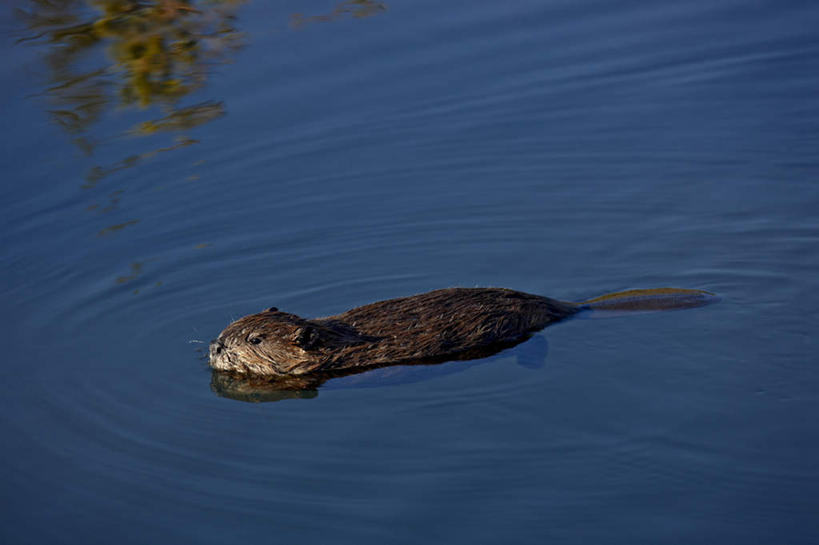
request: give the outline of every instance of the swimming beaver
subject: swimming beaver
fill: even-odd
[[[523,341],[534,332],[586,309],[621,310],[653,310],[697,307],[713,301],[716,297],[707,291],[665,288],[649,290],[631,290],[596,298],[582,303],[571,303],[502,288],[448,288],[408,297],[388,300],[362,306],[334,316],[310,320],[272,308],[234,321],[210,344],[209,363],[213,369],[248,375],[279,377],[324,373],[410,363],[433,363],[456,359],[469,359],[486,356]]]

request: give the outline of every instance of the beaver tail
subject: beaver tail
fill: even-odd
[[[624,311],[650,311],[695,308],[719,301],[719,296],[707,291],[695,289],[661,288],[653,289],[633,289],[605,295],[577,303],[579,310]]]

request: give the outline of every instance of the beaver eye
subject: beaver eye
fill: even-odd
[[[262,342],[262,338],[260,337],[254,337],[247,340],[252,344],[257,345],[261,343]]]

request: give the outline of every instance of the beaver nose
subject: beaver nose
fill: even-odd
[[[224,344],[217,339],[215,339],[210,342],[209,349],[211,357],[220,354],[224,348]]]

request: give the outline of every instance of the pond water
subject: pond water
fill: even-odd
[[[819,6],[813,2],[485,1],[351,1],[148,3],[14,0],[2,18],[5,138],[0,153],[5,191],[0,220],[4,353],[1,542],[6,543],[450,543],[819,543],[819,342],[815,333],[819,311]],[[206,343],[234,318],[272,306],[305,316],[326,316],[373,301],[452,286],[500,286],[573,301],[623,289],[672,286],[714,291],[722,302],[698,309],[564,322],[493,358],[338,384],[281,398],[225,395],[206,366]]]

